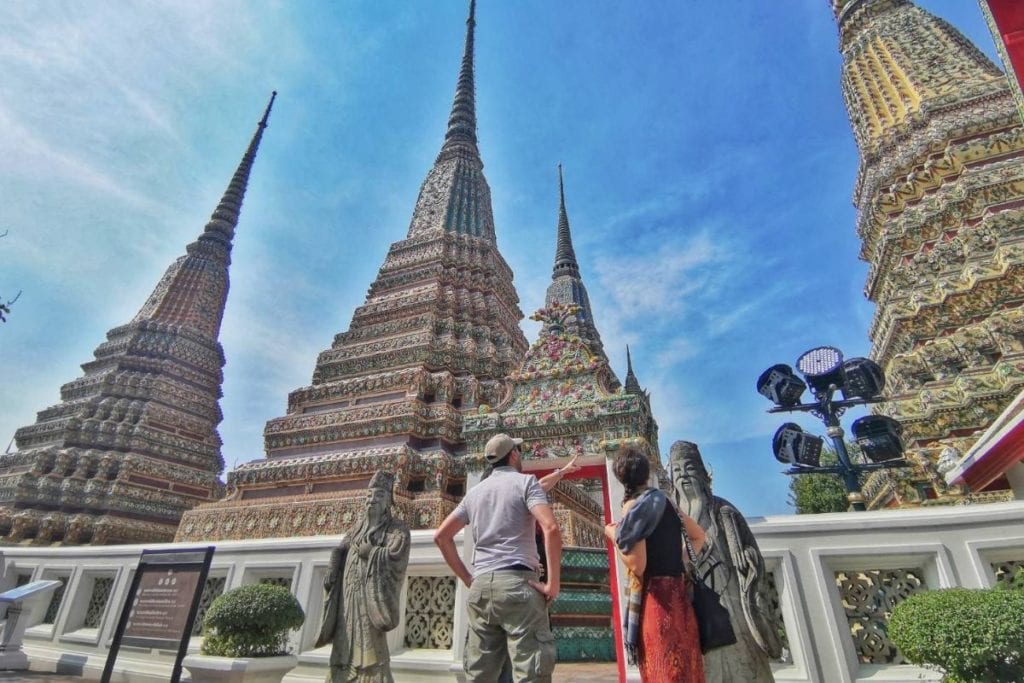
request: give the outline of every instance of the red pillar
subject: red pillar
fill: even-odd
[[[614,545],[610,540],[606,539],[606,544],[609,566],[609,579],[612,595],[613,610],[612,608],[613,630],[619,683],[626,683],[626,659],[623,638],[623,616],[625,607],[622,603],[616,551]],[[613,522],[612,507],[607,471],[602,469],[602,490],[604,502],[604,520],[606,524]]]

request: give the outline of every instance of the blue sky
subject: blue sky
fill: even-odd
[[[0,408],[0,448],[58,398],[60,385],[77,377],[108,329],[131,319],[166,268],[200,232],[242,155],[271,90],[280,91],[251,179],[235,242],[229,295],[221,339],[226,355],[222,433],[227,466],[261,458],[263,423],[285,412],[287,391],[309,383],[317,354],[348,325],[392,242],[404,238],[418,189],[441,144],[461,55],[466,5],[462,0],[307,2],[188,1],[182,2],[0,2],[0,230],[0,296],[24,291],[0,333],[3,373]],[[861,295],[867,265],[859,261],[850,200],[858,158],[839,88],[837,31],[826,0],[478,1],[476,66],[480,147],[492,192],[499,247],[510,265],[525,314],[541,307],[553,260],[557,211],[557,162],[564,165],[568,209],[577,254],[605,346],[620,377],[625,374],[625,344],[631,345],[636,374],[652,395],[665,457],[675,439],[697,441],[714,473],[714,489],[750,516],[787,512],[788,479],[771,455],[770,438],[784,417],[769,415],[753,384],[761,370],[819,344],[837,344],[848,356],[868,354],[867,331],[874,308]],[[932,0],[918,4],[949,20],[992,57],[992,42],[975,1]],[[528,340],[536,339],[536,323],[523,321]]]

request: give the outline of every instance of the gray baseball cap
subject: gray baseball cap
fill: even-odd
[[[514,438],[504,433],[499,433],[491,438],[487,443],[485,447],[484,454],[485,459],[490,463],[497,462],[503,458],[515,447],[523,443],[523,439],[519,438]]]

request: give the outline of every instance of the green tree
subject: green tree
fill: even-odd
[[[831,512],[845,512],[848,508],[847,492],[842,477],[837,474],[805,474],[792,476],[790,483],[789,504],[794,507],[797,514],[813,514]],[[826,446],[822,451],[820,464],[824,466],[832,466],[839,463],[834,450]],[[860,458],[859,448],[855,444],[847,443],[847,450],[853,462],[858,462]]]

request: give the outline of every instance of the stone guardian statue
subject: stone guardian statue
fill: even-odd
[[[729,612],[737,639],[737,644],[712,650],[704,655],[707,683],[765,683],[774,681],[770,661],[781,657],[782,647],[778,629],[764,596],[765,566],[758,545],[743,516],[730,502],[712,494],[711,481],[696,444],[678,440],[671,446],[670,465],[673,493],[680,508],[692,517],[707,532],[706,543],[699,557],[696,572],[701,579],[718,593]]]
[[[321,628],[316,643],[317,648],[332,643],[327,683],[393,683],[386,634],[397,626],[400,612],[399,598],[410,554],[410,532],[408,526],[392,514],[394,474],[379,470],[371,480],[366,496],[366,512],[333,552],[325,582],[326,595]]]

